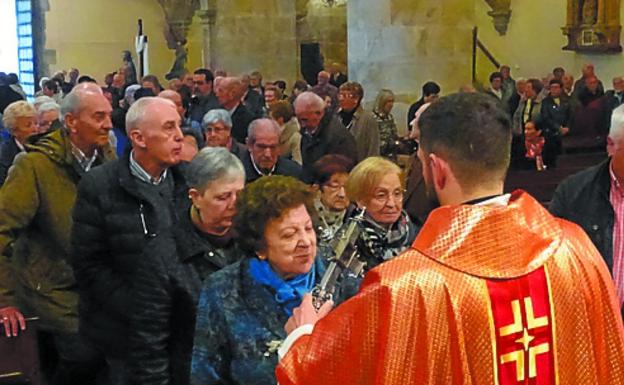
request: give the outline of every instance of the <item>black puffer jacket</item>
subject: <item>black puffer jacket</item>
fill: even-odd
[[[613,238],[614,212],[610,202],[610,180],[609,169],[610,159],[607,160],[598,165],[582,171],[567,178],[558,186],[553,196],[549,209],[552,214],[556,216],[578,224],[588,235],[604,259],[610,271],[613,272]]]
[[[149,239],[169,230],[167,224],[177,224],[177,207],[189,205],[187,187],[181,166],[171,167],[165,183],[174,183],[171,197],[146,194],[139,184],[143,183],[129,173],[129,151],[123,158],[93,169],[81,181],[73,214],[74,224],[71,237],[72,253],[72,263],[79,288],[79,303],[80,331],[108,356],[122,359],[126,357],[128,325],[132,308],[131,288],[137,264]]]
[[[190,367],[196,316],[196,307],[203,280],[212,273],[240,259],[242,254],[232,239],[226,247],[220,248],[213,245],[205,238],[201,236],[191,222],[187,210],[179,214],[180,222],[172,231],[174,235],[162,234],[149,242],[139,264],[132,296],[134,300],[129,340],[131,383],[139,385],[181,385],[189,383]]]

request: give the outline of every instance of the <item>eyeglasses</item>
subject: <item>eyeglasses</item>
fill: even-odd
[[[334,183],[328,183],[330,184],[325,184],[323,187],[327,189],[329,192],[334,193],[338,192],[341,189],[346,189],[346,187],[344,184]]]
[[[387,204],[391,197],[395,203],[399,203],[403,201],[405,190],[401,189],[396,189],[392,192],[385,190],[380,190],[374,194],[372,199],[378,203],[383,205]]]

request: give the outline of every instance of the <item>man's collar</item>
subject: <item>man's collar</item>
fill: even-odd
[[[70,140],[72,154],[83,171],[88,172],[97,158],[99,150],[95,149],[91,157],[87,157],[81,149],[79,148]]]
[[[166,179],[168,170],[166,168],[158,178],[153,177],[134,159],[134,151],[130,151],[129,161],[130,173],[136,178],[143,182],[154,185],[158,185]]]
[[[560,245],[562,230],[556,219],[550,215],[542,205],[526,193],[518,190],[511,194],[508,203],[501,206],[504,195],[478,205],[458,205],[442,206],[432,211],[412,247],[428,257],[454,269],[479,277],[490,278],[511,278],[526,274],[543,265]]]
[[[228,111],[231,117],[233,115],[240,104],[240,102],[236,104],[233,108],[228,110]]]
[[[613,161],[612,159],[609,163],[609,172],[611,183],[618,191],[622,192],[624,188],[621,183],[614,171],[613,168]]]
[[[253,167],[258,174],[262,176],[268,176],[272,175],[275,171],[277,163],[277,162],[273,165],[272,169],[267,173],[262,172],[258,166],[257,166],[251,153],[249,153],[249,156]],[[278,160],[279,162],[279,157]]]

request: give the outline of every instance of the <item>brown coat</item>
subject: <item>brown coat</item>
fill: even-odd
[[[403,208],[409,215],[413,222],[421,226],[423,225],[429,214],[435,207],[435,205],[427,196],[426,187],[422,170],[423,165],[415,152],[412,156],[409,168],[409,173],[406,182],[406,191]]]

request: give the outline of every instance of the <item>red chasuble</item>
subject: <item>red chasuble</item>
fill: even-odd
[[[577,225],[554,218],[528,194],[519,191],[513,194],[508,206],[444,206],[432,212],[412,248],[400,256],[370,271],[364,281],[359,294],[341,305],[316,325],[313,334],[299,338],[280,362],[276,373],[280,385],[335,384],[367,384],[402,385],[406,384],[537,385],[569,385],[624,384],[624,329],[612,281],[606,266],[589,239]]]

